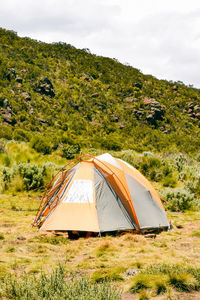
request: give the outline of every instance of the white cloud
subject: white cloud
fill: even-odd
[[[200,71],[198,68],[200,61],[200,4],[199,0],[172,0],[165,1],[155,0],[57,0],[8,0],[5,2],[1,3],[0,16],[0,26],[17,31],[19,35],[32,37],[36,39],[49,42],[62,41],[73,45],[79,48],[89,48],[93,53],[116,58],[123,62],[127,62],[133,66],[139,68],[142,72],[151,74],[159,78],[171,80],[180,80],[188,84],[193,84],[197,87],[200,87]]]

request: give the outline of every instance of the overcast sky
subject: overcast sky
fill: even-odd
[[[146,74],[151,74],[161,79],[166,79],[175,81],[179,80],[187,84],[192,84],[196,87],[200,88],[200,0],[0,0],[0,27],[13,30],[17,32],[19,36],[27,36],[41,41],[52,42],[62,41],[73,45],[78,48],[89,48],[91,52],[100,55],[118,59],[121,63],[127,63],[139,69]]]

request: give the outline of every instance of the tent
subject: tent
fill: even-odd
[[[129,229],[139,231],[145,231],[149,229],[168,229],[169,225],[164,208],[158,194],[147,179],[137,170],[129,164],[122,160],[113,157],[108,153],[95,157],[90,156],[84,159],[71,168],[62,172],[51,188],[50,187],[42,200],[42,203],[35,219],[34,224],[38,226],[40,230],[51,231],[68,231],[105,232],[124,230]]]

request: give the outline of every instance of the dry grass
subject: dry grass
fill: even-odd
[[[19,193],[16,195],[5,194],[0,196],[0,277],[4,277],[7,274],[16,274],[20,275],[24,273],[37,274],[42,270],[48,272],[60,263],[64,266],[65,270],[78,277],[85,275],[90,276],[93,281],[98,282],[104,279],[112,280],[113,284],[123,288],[125,297],[129,297],[129,289],[134,286],[139,287],[136,283],[137,279],[149,286],[143,290],[138,289],[140,299],[144,299],[148,297],[158,299],[190,299],[187,288],[192,290],[194,294],[194,299],[200,299],[200,293],[194,289],[198,282],[192,274],[183,272],[179,274],[164,275],[160,276],[155,274],[150,277],[145,274],[145,270],[150,266],[166,265],[171,266],[176,265],[187,268],[200,268],[200,240],[199,236],[200,220],[200,212],[170,213],[167,215],[174,225],[173,230],[168,232],[163,232],[154,239],[147,238],[144,236],[125,233],[117,236],[93,237],[87,239],[83,238],[76,240],[68,240],[66,235],[59,236],[47,233],[41,232],[36,229],[31,227],[32,222],[39,204],[39,200],[36,194],[28,194]],[[140,273],[135,275],[127,275],[130,268],[136,270]],[[181,281],[186,289],[185,291],[176,288]]]

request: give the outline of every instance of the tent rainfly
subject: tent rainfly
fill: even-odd
[[[107,153],[96,157],[92,157],[88,160],[83,160],[70,169],[63,171],[56,181],[43,198],[40,208],[35,219],[34,224],[42,230],[49,231],[69,231],[106,232],[124,230],[130,229],[142,232],[151,229],[168,229],[170,226],[165,211],[158,194],[147,179],[137,170],[129,164],[122,160],[113,157]]]

